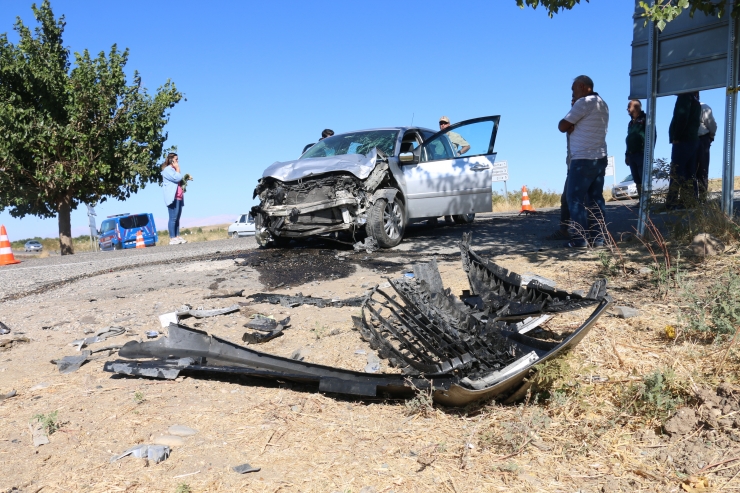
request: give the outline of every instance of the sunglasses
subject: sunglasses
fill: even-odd
[[[449,125],[449,122],[445,121],[440,121],[439,124],[440,126],[445,124]]]

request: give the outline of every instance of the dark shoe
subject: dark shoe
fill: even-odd
[[[584,241],[570,240],[564,244],[564,248],[588,248],[588,243]]]
[[[555,232],[549,235],[545,236],[544,240],[551,241],[555,241],[568,240],[570,236],[569,237],[569,233],[565,230],[560,229]]]

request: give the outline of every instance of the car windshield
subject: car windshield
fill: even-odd
[[[624,182],[633,181],[633,178],[631,174],[627,175],[622,181]]]
[[[123,217],[119,220],[121,227],[125,229],[132,229],[138,227],[143,227],[148,225],[149,220],[147,214],[142,214],[138,215]]]
[[[300,159],[327,157],[350,154],[358,154],[367,155],[372,149],[376,147],[386,155],[392,155],[398,135],[398,130],[377,130],[375,131],[366,131],[337,135],[322,140],[310,148],[307,152],[302,155]]]

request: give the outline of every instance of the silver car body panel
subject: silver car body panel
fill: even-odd
[[[348,172],[362,180],[366,179],[375,167],[376,163],[377,153],[374,148],[367,156],[359,154],[347,154],[333,157],[300,159],[284,162],[275,162],[264,171],[263,178],[271,177],[284,182],[290,182],[313,176],[336,172]]]

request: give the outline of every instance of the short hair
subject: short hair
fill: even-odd
[[[573,80],[575,81],[573,82],[582,84],[587,87],[593,90],[594,86],[593,80],[589,77],[585,75],[580,75]]]
[[[642,108],[641,101],[637,99],[633,99],[629,101],[631,102],[629,103],[635,103],[640,110],[642,110]]]
[[[322,138],[326,138],[334,135],[334,131],[330,129],[324,129],[321,134]]]

